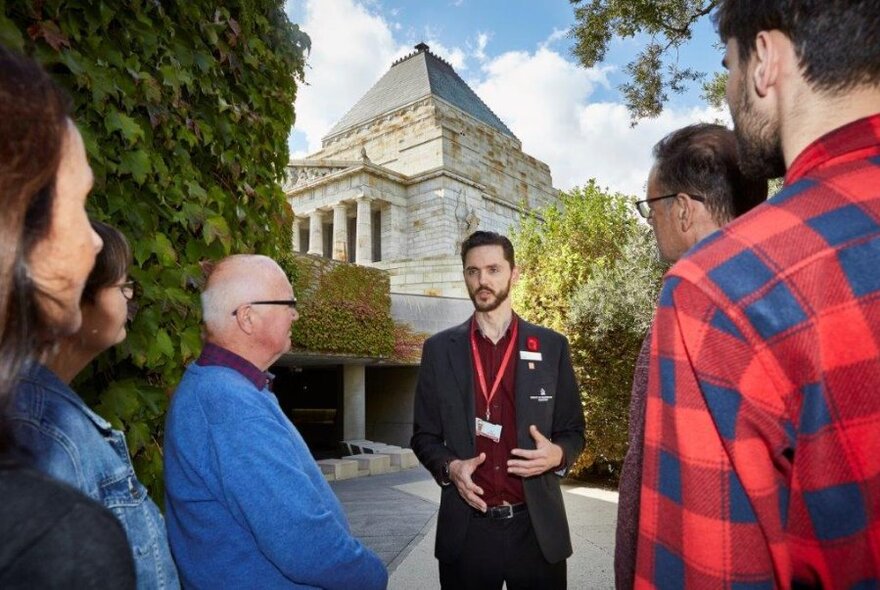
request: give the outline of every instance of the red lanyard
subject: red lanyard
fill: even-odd
[[[478,350],[476,338],[476,328],[472,329],[471,334],[471,346],[474,363],[482,395],[486,401],[486,421],[490,420],[490,404],[497,392],[514,349],[517,340],[518,324],[515,317],[512,318],[513,325],[509,343],[494,381],[491,391],[487,391],[487,385],[484,371],[481,359]]]

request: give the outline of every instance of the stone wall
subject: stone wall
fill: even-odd
[[[377,262],[373,266],[388,272],[390,276],[390,292],[395,293],[406,293],[422,295],[463,298],[467,298],[467,293],[463,280],[460,257],[452,255],[428,258]]]
[[[408,324],[414,332],[432,335],[446,329],[460,324],[470,317],[474,310],[472,302],[468,299],[463,299],[447,297],[436,297],[397,293],[391,293],[391,310],[392,318],[397,322]]]
[[[412,433],[414,402],[414,395],[418,373],[418,367],[366,367],[366,436],[368,440],[408,447]]]
[[[514,205],[525,204],[530,208],[541,207],[553,201],[556,197],[549,168],[546,164],[523,152],[519,140],[505,135],[462,112],[458,109],[438,100],[437,113],[438,121],[443,130],[443,164],[445,168],[484,186],[490,195]]]
[[[321,150],[307,157],[311,160],[360,160],[362,147],[371,162],[406,175],[412,175],[441,166],[443,162],[442,131],[437,121],[435,100],[428,97],[372,120],[358,127],[325,139]]]

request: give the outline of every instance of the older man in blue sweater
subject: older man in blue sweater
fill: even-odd
[[[299,433],[282,412],[274,395],[268,390],[266,369],[290,347],[289,327],[298,317],[292,288],[282,269],[268,257],[239,254],[220,261],[211,274],[201,300],[207,342],[199,359],[187,369],[175,393],[167,419],[165,441],[166,516],[170,543],[185,588],[285,588],[382,589],[387,585],[387,572],[380,559],[352,536],[342,508],[315,463]]]

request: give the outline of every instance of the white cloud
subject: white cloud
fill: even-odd
[[[673,130],[697,121],[714,121],[727,115],[709,108],[681,110],[668,107],[658,119],[646,120],[632,129],[628,111],[622,103],[589,102],[596,85],[608,86],[607,74],[611,69],[584,69],[542,44],[535,52],[507,52],[483,65],[484,80],[473,88],[523,143],[524,151],[549,164],[555,186],[565,189],[584,184],[590,178],[596,178],[600,185],[626,193],[641,194],[652,162],[651,149],[658,140]]]
[[[596,88],[610,86],[607,77],[612,67],[584,69],[551,47],[565,32],[555,30],[533,51],[513,51],[494,56],[485,54],[492,33],[480,32],[464,48],[444,46],[439,33],[421,27],[431,51],[449,61],[459,72],[467,71],[470,85],[522,142],[524,151],[550,165],[555,186],[565,190],[595,177],[600,185],[624,192],[641,194],[651,165],[651,148],[666,133],[693,122],[722,119],[729,123],[728,113],[705,108],[679,109],[668,107],[659,118],[645,121],[631,128],[629,114],[622,103],[590,102]],[[320,149],[320,139],[388,69],[394,60],[412,51],[412,45],[422,39],[411,39],[413,28],[404,43],[399,37],[399,24],[372,11],[376,3],[365,5],[354,0],[308,0],[302,27],[312,38],[312,48],[306,78],[309,85],[301,87],[296,104],[297,120],[295,130],[304,133],[310,153]],[[468,70],[468,60],[479,66]],[[300,151],[292,155],[301,158],[307,153]]]
[[[411,48],[398,43],[392,33],[393,24],[365,8],[363,4],[350,0],[322,0],[307,2],[301,28],[311,36],[312,48],[306,72],[306,84],[300,87],[295,105],[297,118],[294,129],[305,134],[309,154],[321,148],[320,139],[388,69],[393,61],[407,53]],[[306,153],[295,153],[292,157],[303,157]]]
[[[477,36],[476,42],[477,46],[473,53],[474,57],[480,62],[484,62],[488,59],[485,50],[487,45],[490,38],[490,34],[485,32],[480,32]]]
[[[567,37],[568,35],[568,29],[554,29],[550,35],[541,43],[540,48],[549,48],[553,44]]]

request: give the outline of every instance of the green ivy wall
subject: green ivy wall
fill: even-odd
[[[133,244],[134,262],[131,274],[138,286],[138,312],[125,342],[101,357],[75,385],[98,412],[127,433],[129,448],[142,481],[161,499],[163,421],[168,398],[185,367],[201,350],[198,305],[201,261],[218,259],[230,253],[255,252],[282,258],[290,245],[291,211],[279,186],[288,158],[287,138],[294,119],[294,102],[310,40],[285,14],[282,0],[189,0],[185,2],[65,0],[0,1],[0,43],[36,57],[73,96],[76,122],[83,135],[96,182],[88,207],[91,215],[119,227]]]

